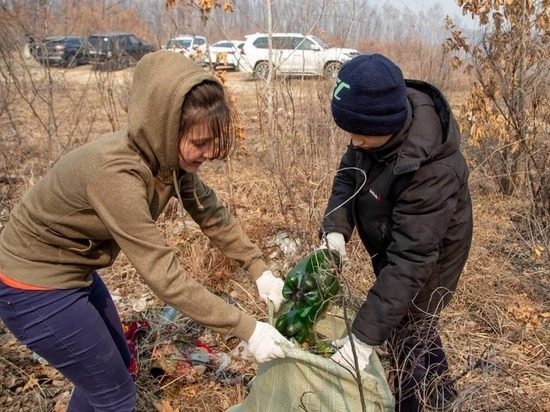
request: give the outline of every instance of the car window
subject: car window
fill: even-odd
[[[313,43],[314,45],[316,41],[317,43],[320,47],[325,49],[330,47],[327,44],[317,37],[312,35],[311,37],[314,41]]]
[[[201,38],[196,38],[195,40],[195,44],[200,46],[201,45],[205,44],[205,40]]]
[[[93,47],[96,49],[100,49],[106,51],[111,49],[110,42],[108,37],[98,36],[90,36],[88,39],[88,43]]]
[[[295,49],[300,48],[301,50],[304,38],[301,36],[299,37],[292,37],[291,41],[290,42],[290,48]]]
[[[132,36],[128,36],[128,43],[133,46],[139,46],[140,44],[140,40],[135,37],[136,36],[130,35]]]
[[[267,49],[268,47],[268,38],[266,37],[258,37],[253,43],[253,44],[256,48],[263,49]]]
[[[99,48],[101,41],[100,37],[96,36],[90,36],[88,39],[88,43],[94,47],[95,48]]]
[[[295,48],[294,42],[294,38],[290,37],[273,37],[272,41],[273,43],[273,49],[291,50]]]
[[[300,50],[310,50],[314,49],[311,47],[315,45],[314,44],[310,39],[306,38],[295,38],[295,40],[296,48]]]
[[[303,49],[310,50],[313,43],[308,39],[306,39],[302,36],[273,36],[272,39],[273,48],[281,50],[293,50],[297,48]],[[268,40],[267,36],[263,36],[256,39],[253,44],[256,48],[263,49],[268,49]]]
[[[177,47],[189,48],[191,45],[191,39],[173,39],[169,41],[166,48],[168,49],[172,48]]]

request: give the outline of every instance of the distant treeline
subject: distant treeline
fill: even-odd
[[[401,43],[415,39],[427,42],[440,43],[446,34],[444,23],[445,15],[441,8],[435,7],[427,12],[417,12],[395,8],[386,2],[381,6],[375,1],[355,0],[344,1],[312,0],[301,1],[291,0],[236,0],[232,1],[234,12],[225,12],[223,8],[214,7],[209,14],[200,11],[198,1],[184,0],[175,1],[173,6],[169,7],[162,0],[145,0],[137,1],[123,0],[19,1],[2,1],[1,20],[10,22],[10,28],[16,28],[23,36],[31,33],[36,39],[51,35],[86,35],[94,32],[117,31],[129,31],[161,47],[169,38],[179,34],[203,34],[212,42],[225,38],[243,38],[245,34],[267,31],[268,4],[271,3],[272,27],[273,32],[299,32],[315,34],[333,45],[361,48],[368,41]]]

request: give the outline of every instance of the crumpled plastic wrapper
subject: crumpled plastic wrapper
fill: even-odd
[[[222,352],[217,352],[199,337],[196,330],[181,328],[175,323],[161,323],[159,330],[153,332],[150,323],[144,320],[140,321],[123,322],[123,328],[132,357],[129,370],[135,380],[139,370],[138,359],[146,366],[145,358],[150,356],[149,373],[155,378],[163,381],[167,380],[187,382],[194,382],[201,377],[212,377],[218,383],[228,386],[241,382],[242,378],[241,374],[229,368],[232,360],[230,355]],[[153,342],[146,342],[142,340],[145,336]],[[145,346],[148,350],[142,350]]]
[[[191,381],[196,377],[204,374],[209,370],[217,371],[226,367],[228,363],[222,361],[228,355],[215,353],[210,347],[199,340],[180,334],[176,334],[171,340],[157,343],[151,355],[151,374],[157,377],[165,376],[176,377],[183,377]]]

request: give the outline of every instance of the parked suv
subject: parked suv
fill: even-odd
[[[205,62],[206,58],[206,48],[207,42],[206,37],[194,35],[181,35],[169,40],[165,48],[167,50],[168,50],[180,53],[201,64]]]
[[[321,76],[331,79],[335,77],[342,64],[359,54],[357,50],[346,48],[332,48],[325,44],[322,40],[315,36],[296,33],[273,33],[272,38],[272,58],[275,74],[280,75]],[[243,70],[253,74],[258,78],[266,78],[269,72],[268,53],[268,35],[263,32],[245,36],[246,40],[241,51],[241,60],[240,65]]]
[[[75,67],[81,64],[86,64],[88,61],[88,57],[84,43],[83,38],[78,36],[51,36],[45,38],[43,42],[34,45],[33,52],[36,59],[43,65],[55,65],[67,67]]]
[[[236,71],[240,69],[239,65],[241,48],[244,44],[244,40],[221,40],[209,46],[210,58],[209,63],[217,69],[231,69]]]
[[[91,63],[98,67],[106,69],[119,69],[124,68],[136,63],[146,54],[156,50],[154,45],[144,42],[132,33],[103,33],[89,35],[87,39],[87,45]]]

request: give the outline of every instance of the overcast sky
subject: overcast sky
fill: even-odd
[[[461,26],[465,25],[471,29],[475,24],[471,17],[472,16],[462,16],[461,8],[458,6],[455,0],[375,0],[382,4],[388,4],[394,7],[402,9],[408,8],[409,10],[416,11],[427,11],[436,6],[440,7],[442,12],[442,20],[447,14],[451,17],[455,23],[460,23]]]

